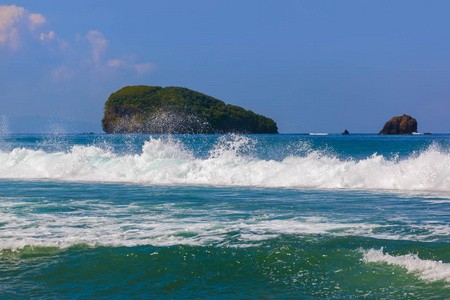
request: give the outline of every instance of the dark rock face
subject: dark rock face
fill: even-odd
[[[346,128],[345,131],[341,134],[344,135],[349,135],[349,132]]]
[[[417,132],[417,123],[416,119],[412,118],[411,116],[403,114],[405,115],[401,116],[397,116],[393,118],[387,122],[386,123],[384,127],[379,133],[380,134],[412,134],[413,132]]]

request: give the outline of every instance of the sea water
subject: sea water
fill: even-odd
[[[402,299],[407,298],[438,299],[450,298],[450,135],[379,136],[375,135],[104,135],[11,135],[4,132],[0,137],[0,298],[136,298],[293,299],[326,298]]]

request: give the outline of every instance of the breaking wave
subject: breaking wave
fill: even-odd
[[[383,254],[383,248],[379,249],[380,250],[372,249],[368,250],[364,255],[363,260],[368,263],[371,262],[381,262],[386,263],[391,265],[395,265],[403,267],[407,269],[409,273],[417,273],[421,279],[429,281],[436,281],[443,280],[450,283],[450,264],[440,261],[426,260],[420,259],[417,254],[410,254],[397,256],[393,256],[389,254]]]
[[[397,158],[389,159],[376,153],[364,159],[349,159],[339,158],[322,150],[310,149],[299,154],[287,156],[279,160],[265,159],[253,155],[251,149],[252,139],[244,136],[236,136],[231,139],[219,139],[209,152],[203,157],[199,158],[178,139],[152,138],[145,142],[138,154],[116,153],[111,149],[93,145],[87,146],[75,145],[67,151],[53,152],[24,148],[0,151],[0,179],[43,179],[71,181],[118,182],[146,184],[177,185],[204,185],[302,188],[335,189],[356,189],[422,191],[450,191],[450,154],[436,145],[431,145],[425,150],[401,159]]]

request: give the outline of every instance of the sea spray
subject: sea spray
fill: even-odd
[[[390,159],[375,153],[371,156],[363,159],[350,159],[340,158],[323,150],[313,150],[303,151],[303,155],[290,155],[280,160],[264,159],[257,156],[256,149],[257,140],[244,136],[225,136],[218,139],[205,157],[198,157],[193,150],[186,147],[181,140],[174,138],[151,138],[143,144],[140,154],[117,153],[108,148],[95,146],[73,146],[67,151],[53,152],[23,148],[16,148],[11,151],[0,151],[0,178],[9,179],[46,179],[71,181],[119,182],[172,185],[198,185],[245,186],[299,188],[338,189],[400,190],[411,191],[450,191],[450,155],[448,151],[432,144],[425,150],[412,154],[405,158],[394,157]]]
[[[7,116],[5,115],[0,115],[0,139],[5,137],[9,135],[10,134],[9,125],[9,120]]]
[[[11,133],[10,132],[10,125],[9,118],[5,115],[0,115],[0,150],[6,151],[10,151],[11,149],[11,145],[8,141],[8,139]]]

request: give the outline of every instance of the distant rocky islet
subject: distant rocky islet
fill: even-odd
[[[127,86],[110,95],[109,99],[105,102],[104,116],[102,120],[102,127],[105,132],[114,134],[121,133],[164,134],[206,134],[239,133],[274,134],[278,133],[277,124],[271,119],[237,106],[226,104],[222,101],[206,95],[186,88],[174,87],[142,86]]]
[[[271,119],[237,106],[226,104],[222,101],[206,95],[186,88],[174,87],[142,86],[127,86],[112,94],[105,103],[104,116],[102,120],[103,131],[110,134],[125,133],[162,134],[206,134],[237,133],[267,133],[271,134],[278,133],[277,124]],[[400,135],[417,133],[417,120],[405,114],[393,118],[386,122],[379,135]],[[341,135],[348,135],[350,131],[346,130]]]
[[[383,128],[379,133],[379,135],[400,135],[413,134],[417,134],[418,124],[416,119],[408,115],[404,114],[401,116],[396,116],[386,122]],[[346,129],[341,135],[347,135],[350,133]],[[431,134],[429,133],[423,133],[426,134]]]
[[[411,117],[411,116],[404,114],[402,116],[398,116],[394,117],[387,122],[385,124],[383,128],[379,133],[381,135],[393,135],[410,134],[417,133],[417,127],[418,129],[417,121],[416,119]]]

